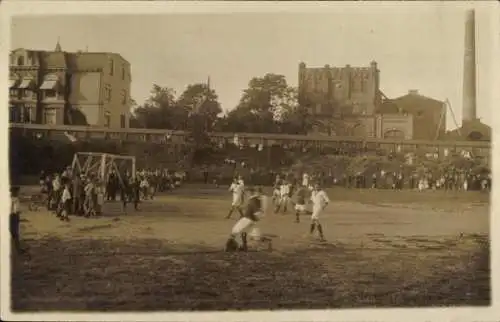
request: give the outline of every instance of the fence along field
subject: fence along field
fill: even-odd
[[[69,223],[63,223],[44,211],[25,213],[22,229],[25,242],[30,248],[31,258],[13,257],[12,304],[15,311],[56,310],[199,310],[378,307],[409,306],[488,305],[490,300],[489,243],[489,194],[480,192],[411,191],[367,190],[335,188],[328,191],[333,201],[323,219],[327,243],[321,244],[307,236],[309,222],[305,216],[299,224],[294,223],[292,213],[266,216],[261,225],[262,230],[273,237],[273,251],[254,247],[249,253],[225,253],[221,251],[235,219],[223,220],[230,204],[230,197],[225,189],[188,185],[166,195],[162,195],[141,205],[140,211],[121,214],[119,202],[106,204],[105,217],[94,219],[75,218]]]

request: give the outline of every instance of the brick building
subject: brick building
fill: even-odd
[[[389,99],[380,91],[380,72],[375,61],[366,67],[353,67],[349,65],[342,67],[332,67],[328,65],[318,68],[308,68],[305,63],[299,63],[299,101],[302,106],[306,106],[313,121],[313,134],[319,134],[363,137],[432,140],[436,139],[436,132],[439,139],[445,134],[446,116],[446,109],[443,102],[422,96],[413,90],[407,95],[393,99]]]
[[[54,51],[48,51],[30,50],[21,48],[14,50],[10,53],[9,75],[9,122],[14,123],[33,123],[55,125],[85,125],[98,127],[121,128],[128,128],[130,115],[130,99],[131,77],[130,64],[121,55],[114,53],[80,52],[72,53],[62,51],[61,47],[58,42]]]
[[[379,100],[379,72],[376,62],[371,62],[370,67],[352,67],[349,65],[339,68],[326,65],[321,68],[308,68],[305,63],[299,63],[299,95],[303,103],[309,106],[311,114],[315,115],[334,114],[339,114],[348,110],[354,114],[360,114],[369,115],[373,114]]]
[[[420,94],[417,90],[410,90],[407,94],[393,99],[385,100],[377,111],[381,115],[412,115],[413,139],[418,140],[430,140],[443,139],[446,132],[446,115],[447,110],[445,102],[430,98]]]

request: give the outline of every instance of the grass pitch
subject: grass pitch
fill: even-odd
[[[249,253],[223,253],[224,243],[237,216],[229,220],[224,219],[230,205],[230,195],[226,190],[200,186],[187,186],[142,204],[140,211],[122,214],[119,202],[107,204],[104,217],[93,219],[74,217],[70,223],[61,222],[48,212],[25,212],[22,228],[24,242],[30,249],[31,259],[14,255],[12,259],[12,308],[16,311],[56,310],[61,311],[90,310],[108,311],[284,309],[488,305],[490,300],[489,239],[489,195],[475,192],[430,192],[332,189],[328,191],[333,202],[322,217],[327,243],[320,243],[308,236],[309,221],[306,215],[299,224],[294,223],[293,212],[266,216],[260,224],[262,232],[272,236],[274,250],[270,252],[255,245]]]

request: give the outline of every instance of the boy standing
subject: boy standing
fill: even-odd
[[[12,240],[15,248],[18,253],[21,254],[25,253],[25,250],[21,248],[20,241],[20,209],[19,194],[20,188],[16,186],[17,187],[11,187],[10,191],[11,195],[11,207],[9,219],[9,228]]]

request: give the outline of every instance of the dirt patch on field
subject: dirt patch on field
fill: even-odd
[[[31,245],[32,260],[16,257],[12,262],[13,309],[17,311],[60,310],[225,310],[233,309],[328,308],[414,306],[486,305],[490,303],[489,254],[487,238],[479,236],[463,236],[460,242],[445,249],[423,247],[417,251],[391,248],[367,249],[342,246],[312,245],[290,252],[256,252],[228,254],[213,248],[204,248],[197,245],[172,245],[163,240],[64,240],[56,238],[44,238]]]
[[[435,192],[428,193],[333,189],[329,192],[332,202],[321,218],[328,242],[320,243],[308,236],[309,218],[305,215],[298,225],[292,213],[267,215],[259,224],[263,234],[273,235],[273,251],[252,244],[253,252],[231,254],[220,251],[236,219],[224,220],[231,202],[226,189],[208,189],[202,193],[197,190],[182,188],[139,205],[140,211],[129,210],[124,215],[119,202],[106,204],[104,217],[88,219],[73,217],[69,223],[59,221],[51,214],[43,211],[23,213],[22,234],[24,242],[30,247],[31,259],[15,256],[12,261],[12,308],[17,311],[58,310],[200,310],[383,307],[486,305],[490,304],[489,232],[488,196],[473,193]],[[411,208],[410,204],[420,204],[421,208]]]

